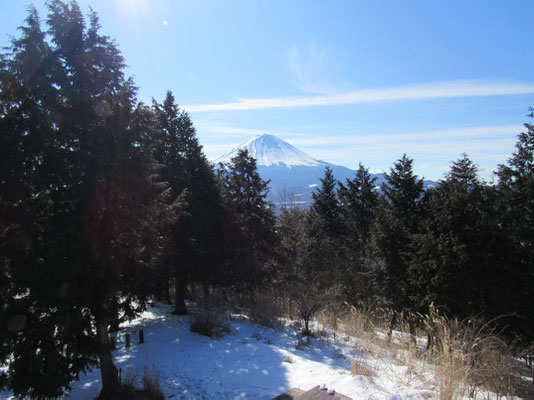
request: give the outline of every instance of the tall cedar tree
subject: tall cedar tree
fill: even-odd
[[[146,292],[138,283],[147,278],[161,247],[159,228],[173,219],[174,209],[166,204],[167,187],[157,181],[145,122],[147,110],[142,107],[134,108],[135,87],[123,77],[124,62],[113,42],[98,34],[99,24],[95,14],[91,14],[88,28],[77,4],[50,1],[48,21],[51,44],[46,41],[35,9],[30,9],[21,38],[13,41],[9,53],[2,55],[0,78],[2,102],[0,117],[1,165],[0,193],[2,212],[0,231],[2,236],[2,321],[1,363],[8,369],[2,380],[17,396],[50,397],[62,395],[81,371],[98,364],[102,374],[102,398],[114,398],[120,389],[117,371],[112,362],[108,336],[109,321],[117,318],[117,314],[133,315],[137,309],[132,301],[134,297],[142,299]]]
[[[269,182],[262,180],[257,170],[256,161],[246,149],[238,151],[237,155],[232,159],[226,169],[219,169],[223,185],[223,191],[226,208],[226,239],[230,248],[229,268],[226,278],[227,285],[251,294],[261,286],[272,273],[273,260],[278,239],[274,230],[275,217],[271,206],[266,200]]]
[[[321,180],[321,184],[312,195],[312,201],[308,215],[309,236],[307,256],[308,256],[307,265],[309,269],[309,283],[315,282],[324,286],[332,287],[341,282],[339,274],[344,255],[341,241],[345,233],[345,228],[340,205],[337,196],[337,182],[330,167],[326,167],[324,176]]]
[[[280,263],[281,268],[278,270],[277,281],[281,286],[290,287],[295,287],[297,283],[302,282],[304,278],[303,273],[305,264],[306,242],[308,237],[306,219],[307,221],[307,210],[296,206],[292,207],[284,207],[278,216],[276,230],[280,239],[280,247],[279,251],[281,258]]]
[[[451,169],[439,186],[430,191],[425,202],[428,211],[420,232],[415,238],[410,269],[410,278],[415,288],[411,295],[418,310],[423,312],[427,311],[430,304],[441,307],[453,316],[463,318],[476,315],[491,318],[504,309],[499,304],[498,297],[491,295],[495,288],[495,282],[503,282],[509,280],[501,267],[506,264],[506,240],[498,226],[494,204],[494,190],[479,179],[477,166],[464,154],[462,158],[452,164]]]
[[[369,269],[368,259],[370,255],[369,244],[370,232],[376,209],[378,205],[379,195],[375,187],[376,178],[372,178],[368,170],[360,163],[353,179],[347,179],[346,186],[340,183],[338,193],[341,204],[341,212],[346,231],[345,245],[347,249],[347,268],[343,275],[346,288],[345,299],[353,303],[369,302],[373,295],[373,284]]]
[[[519,133],[515,151],[505,166],[500,164],[497,174],[499,179],[498,189],[501,220],[500,222],[506,234],[511,240],[513,247],[508,259],[508,273],[515,277],[513,284],[506,299],[514,307],[515,311],[521,318],[518,324],[518,330],[531,341],[534,340],[534,317],[532,313],[534,306],[534,154],[534,124],[525,123],[526,132]],[[534,110],[530,108],[529,118],[534,118]]]
[[[187,314],[184,298],[184,291],[188,278],[207,285],[215,277],[223,260],[223,242],[220,222],[221,202],[222,202],[214,171],[204,154],[196,136],[196,131],[187,113],[179,109],[171,92],[169,90],[163,104],[154,102],[153,106],[161,136],[157,151],[157,159],[161,166],[162,177],[170,184],[173,198],[183,197],[186,203],[182,216],[171,228],[172,240],[163,271],[173,271],[175,280],[175,314]],[[163,273],[163,279],[168,280],[167,274]]]
[[[396,162],[390,172],[385,174],[386,181],[382,186],[383,193],[372,230],[372,238],[375,256],[380,259],[380,269],[375,270],[387,304],[396,311],[404,311],[410,308],[410,300],[409,295],[410,289],[407,277],[408,266],[407,255],[412,251],[411,244],[412,236],[417,233],[419,222],[421,218],[420,200],[423,192],[423,181],[413,173],[413,160],[404,155],[401,159]]]

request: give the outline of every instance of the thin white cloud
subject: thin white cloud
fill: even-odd
[[[212,159],[217,157],[224,153],[225,153],[234,148],[238,147],[241,143],[232,143],[228,144],[227,143],[223,144],[213,144],[203,145],[203,149],[205,154],[207,154],[208,158]]]
[[[189,112],[233,111],[278,108],[305,107],[351,104],[357,104],[390,101],[455,98],[462,97],[496,96],[509,95],[534,94],[534,83],[514,83],[479,81],[450,81],[433,83],[409,85],[390,88],[368,89],[339,94],[293,98],[271,98],[239,99],[232,103],[186,105],[182,107]]]
[[[241,128],[218,125],[202,124],[195,124],[204,131],[217,135],[210,135],[212,136],[223,137],[244,136],[248,137],[258,135],[264,133],[268,133],[279,137],[284,140],[289,137],[309,136],[301,133],[297,133],[289,131],[272,130],[259,128]]]
[[[321,94],[332,94],[340,91],[334,89],[328,82],[328,78],[337,67],[333,53],[328,45],[313,42],[309,42],[305,47],[294,45],[287,50],[286,59],[287,57],[287,65],[293,76],[293,82],[296,87],[306,92]]]
[[[298,146],[329,146],[336,147],[354,144],[359,145],[370,144],[368,145],[399,144],[405,145],[412,142],[424,143],[433,142],[442,142],[454,140],[460,143],[465,140],[472,140],[508,137],[514,140],[517,134],[525,128],[521,125],[503,125],[501,126],[487,126],[473,127],[417,132],[410,132],[391,134],[383,134],[379,133],[370,135],[361,135],[357,134],[345,136],[319,136],[303,138],[299,138],[288,140],[291,144]]]

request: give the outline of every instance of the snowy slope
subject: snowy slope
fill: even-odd
[[[330,165],[322,161],[315,159],[286,142],[270,134],[263,134],[254,137],[237,147],[213,160],[214,164],[221,163],[227,163],[236,155],[239,149],[247,149],[252,157],[256,159],[258,165],[270,167],[275,165],[282,167],[305,166],[309,167]]]
[[[212,339],[189,332],[189,316],[172,315],[170,306],[158,304],[142,314],[138,319],[123,325],[118,337],[118,350],[113,352],[115,365],[120,369],[123,380],[134,375],[138,387],[140,387],[144,369],[158,373],[162,390],[166,398],[191,400],[202,399],[270,399],[296,386],[305,391],[322,384],[356,400],[419,400],[440,397],[430,372],[426,373],[424,381],[412,372],[418,367],[412,363],[363,352],[355,337],[325,335],[322,340],[311,339],[309,346],[298,347],[299,338],[296,329],[290,326],[274,330],[250,323],[243,316],[233,315],[229,322],[231,333],[219,339]],[[67,397],[71,399],[93,399],[98,395],[101,386],[100,371],[96,369],[80,377]],[[352,375],[351,360],[367,365],[372,371],[372,375]],[[125,333],[131,333],[133,346],[124,348]],[[144,330],[145,344],[138,344],[137,334],[139,328]],[[485,392],[478,392],[485,399],[493,399],[497,397]],[[0,392],[0,398],[11,399],[8,392]],[[188,302],[188,309],[195,311],[195,305]]]

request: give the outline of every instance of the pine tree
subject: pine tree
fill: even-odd
[[[487,207],[484,185],[478,178],[477,168],[465,154],[462,158],[452,164],[450,171],[440,185],[429,193],[425,202],[428,208],[428,214],[421,233],[416,236],[414,247],[417,249],[410,270],[410,276],[416,288],[412,293],[412,297],[416,302],[420,311],[426,311],[431,303],[439,307],[443,306],[455,316],[463,317],[477,313],[475,287],[482,287],[481,282],[484,278],[478,269],[481,260],[488,254],[487,241],[485,234],[487,218],[485,214]]]
[[[174,273],[176,287],[175,294],[175,314],[187,314],[184,298],[186,282],[191,279],[208,285],[224,259],[221,228],[219,222],[222,202],[214,171],[203,153],[197,138],[195,129],[187,113],[181,111],[175,103],[174,97],[169,90],[163,104],[154,102],[153,106],[160,132],[160,140],[157,150],[157,158],[161,166],[161,175],[170,184],[173,198],[183,197],[186,202],[182,216],[172,228],[171,250],[165,262],[165,267]]]
[[[103,384],[101,398],[114,398],[120,389],[117,371],[112,361],[108,335],[109,323],[120,313],[132,317],[147,294],[139,278],[149,276],[161,251],[161,227],[173,220],[175,211],[168,203],[166,185],[157,179],[149,137],[151,128],[146,125],[146,109],[135,106],[135,86],[123,77],[124,62],[116,46],[106,37],[98,34],[98,18],[92,13],[88,29],[77,4],[51,0],[49,4],[50,46],[44,38],[35,9],[31,9],[21,38],[14,41],[8,54],[3,55],[0,75],[3,99],[0,117],[0,140],[11,155],[0,161],[13,178],[2,175],[0,190],[1,206],[8,214],[0,220],[2,234],[12,238],[1,244],[7,251],[2,259],[2,273],[6,279],[2,284],[2,318],[10,323],[2,326],[2,362],[9,369],[4,381],[18,396],[53,397],[62,395],[79,373],[94,365],[100,365]]]
[[[360,302],[369,302],[373,295],[373,283],[369,268],[369,261],[370,253],[369,246],[370,232],[376,209],[378,205],[379,195],[375,188],[376,177],[372,179],[368,171],[361,163],[353,179],[347,179],[345,186],[340,182],[338,194],[341,204],[341,211],[346,231],[345,244],[347,251],[347,268],[344,272],[343,281],[345,282],[346,290],[345,298],[354,304]]]
[[[463,158],[453,163],[450,171],[438,187],[429,192],[426,201],[428,209],[427,216],[420,232],[415,238],[409,273],[415,289],[412,293],[412,299],[420,311],[426,311],[430,304],[441,308],[449,315],[460,318],[474,317],[483,318],[498,326],[501,333],[516,335],[521,332],[518,328],[525,320],[514,315],[520,310],[525,299],[523,284],[525,277],[512,260],[514,243],[504,228],[504,223],[500,220],[497,200],[500,195],[495,188],[479,179],[476,165],[464,154]]]
[[[326,167],[324,176],[321,180],[321,184],[312,195],[312,201],[308,215],[308,244],[306,265],[308,269],[308,284],[319,284],[331,288],[338,287],[341,281],[340,273],[344,268],[344,250],[342,243],[345,232],[345,228],[340,205],[337,196],[337,182],[330,167]]]
[[[389,173],[385,174],[386,181],[382,186],[383,194],[372,229],[373,254],[380,262],[375,268],[374,274],[386,302],[393,310],[401,312],[412,309],[409,295],[411,290],[407,277],[408,266],[407,257],[413,250],[411,246],[412,237],[418,232],[418,225],[422,215],[420,206],[420,202],[423,192],[423,181],[413,173],[413,160],[405,155],[393,165]],[[396,322],[394,318],[392,325]]]
[[[337,196],[337,182],[330,167],[326,167],[324,176],[321,180],[321,186],[316,189],[312,194],[312,201],[310,208],[309,220],[313,234],[332,238],[334,240],[343,235],[344,231],[344,226],[341,212],[341,208]]]
[[[521,318],[516,323],[516,329],[529,340],[533,341],[534,321],[531,310],[534,306],[534,270],[532,266],[534,258],[534,124],[525,123],[526,131],[519,134],[516,144],[516,149],[507,163],[499,166],[497,174],[499,179],[498,186],[498,197],[500,225],[511,242],[512,247],[506,263],[509,275],[514,277],[511,283],[505,284],[508,292],[507,302]],[[534,118],[534,110],[530,108],[529,118]]]
[[[274,230],[275,217],[272,208],[266,199],[269,182],[262,180],[257,170],[256,161],[246,150],[239,150],[237,155],[230,161],[227,172],[219,172],[224,186],[223,192],[226,210],[227,240],[231,251],[229,269],[228,284],[236,289],[244,290],[247,294],[252,294],[266,279],[271,273],[272,260],[274,256],[277,240]]]

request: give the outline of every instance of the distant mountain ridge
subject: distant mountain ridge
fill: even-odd
[[[324,177],[324,171],[327,166],[331,168],[336,179],[344,184],[347,179],[354,179],[355,171],[343,166],[335,165],[314,158],[298,149],[292,145],[270,134],[262,134],[253,137],[230,151],[212,160],[213,164],[227,163],[235,156],[240,149],[247,149],[250,155],[256,159],[259,175],[265,180],[270,180],[268,198],[272,202],[276,204],[290,202],[296,205],[305,206],[311,202],[313,191],[321,184],[320,179]],[[383,173],[370,175],[376,179],[375,183],[378,188],[386,179]],[[425,181],[425,188],[435,182]]]
[[[278,203],[290,201],[294,204],[305,205],[311,201],[311,194],[320,183],[320,179],[324,177],[324,171],[327,166],[331,168],[337,180],[344,183],[346,179],[353,179],[355,171],[345,167],[332,164],[314,158],[298,149],[292,145],[270,134],[262,134],[252,138],[226,153],[212,160],[215,164],[228,163],[237,153],[239,149],[247,149],[250,155],[257,160],[258,171],[263,180],[271,180],[268,198],[271,202]],[[376,183],[378,187],[384,180],[383,173],[371,175],[377,178]]]
[[[288,143],[280,139],[273,135],[267,134],[261,134],[254,137],[237,147],[215,159],[213,163],[227,163],[237,154],[238,150],[246,148],[251,156],[256,159],[258,165],[269,167],[273,166],[286,167],[290,168],[294,166],[304,166],[311,167],[328,164],[320,160],[315,159]]]

